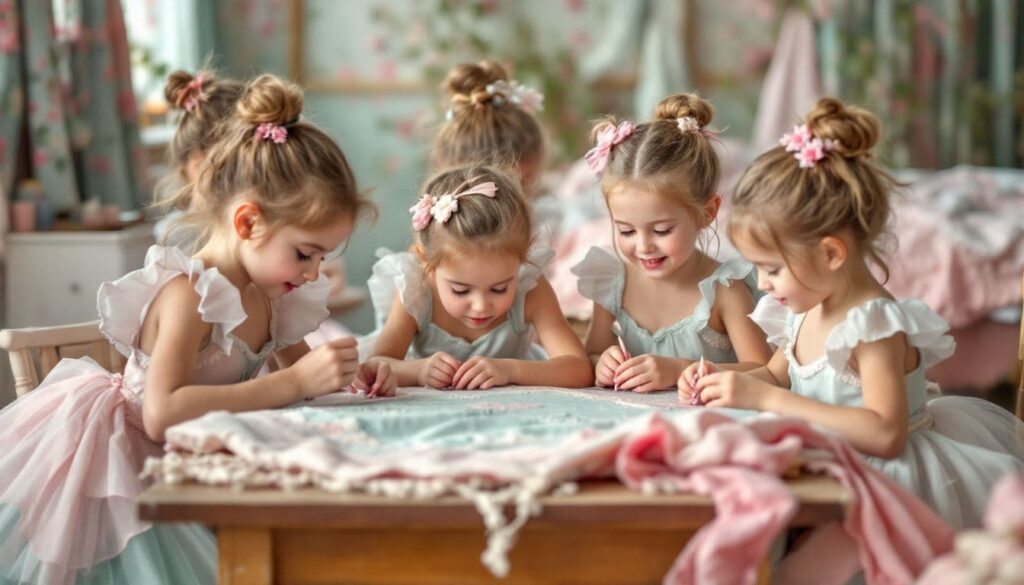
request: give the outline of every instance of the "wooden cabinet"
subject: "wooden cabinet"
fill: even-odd
[[[148,247],[154,243],[152,224],[143,223],[125,229],[113,231],[58,231],[11,233],[7,238],[6,297],[6,327],[51,326],[94,320],[98,318],[96,296],[101,283],[112,280],[143,266]]]

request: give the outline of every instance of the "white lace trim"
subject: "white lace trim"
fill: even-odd
[[[530,518],[541,513],[542,505],[539,499],[541,495],[565,496],[578,492],[578,483],[563,482],[556,485],[548,479],[536,476],[511,484],[503,484],[478,478],[460,481],[448,478],[418,479],[374,479],[354,481],[339,480],[325,475],[305,470],[268,469],[247,460],[225,453],[195,454],[171,452],[159,458],[149,457],[140,476],[172,484],[179,484],[192,481],[207,485],[230,486],[235,489],[275,487],[288,490],[306,487],[314,487],[337,493],[362,493],[396,499],[435,499],[445,495],[455,495],[473,503],[484,522],[488,544],[481,558],[482,563],[498,578],[507,576],[510,569],[508,555],[515,544],[518,532]],[[505,517],[506,506],[514,506],[516,515],[510,520]]]
[[[723,351],[728,351],[732,349],[732,345],[728,336],[713,329],[709,326],[699,331],[698,334],[703,342],[710,346]]]
[[[799,334],[803,320],[806,314],[803,313],[795,316],[792,329],[794,334],[788,338],[784,347],[784,354],[793,372],[801,379],[808,379],[816,375],[829,366],[828,355],[823,355],[812,362],[802,365],[797,361],[794,350],[796,338]],[[843,383],[857,387],[861,387],[861,379],[857,373],[850,369],[848,365],[841,371],[833,371],[837,379]]]

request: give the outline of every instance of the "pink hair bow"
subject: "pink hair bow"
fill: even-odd
[[[271,140],[275,143],[280,144],[286,142],[288,134],[287,128],[271,123],[261,123],[256,130],[256,138],[263,140]]]
[[[197,107],[202,96],[202,87],[208,77],[204,74],[200,73],[191,81],[187,84],[184,90],[184,95],[183,106],[187,112],[191,112]]]
[[[586,162],[595,174],[599,174],[606,168],[612,148],[622,142],[634,133],[634,127],[632,123],[625,119],[616,126],[610,126],[604,129],[597,135],[596,146],[586,153],[585,158]]]
[[[421,231],[427,227],[432,219],[441,223],[445,224],[458,209],[458,199],[468,195],[478,194],[492,198],[496,197],[497,187],[494,182],[487,182],[475,186],[459,193],[450,193],[435,197],[429,194],[424,194],[418,202],[408,210],[413,215],[412,224],[415,231]]]
[[[793,131],[784,135],[780,140],[780,144],[785,147],[786,152],[792,152],[799,163],[800,168],[813,168],[817,162],[824,158],[827,153],[841,148],[841,144],[833,139],[823,139],[814,137],[808,125],[802,124],[794,127]]]

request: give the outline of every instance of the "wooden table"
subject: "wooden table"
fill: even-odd
[[[139,514],[143,520],[201,522],[216,528],[218,541],[218,582],[222,585],[312,584],[405,584],[409,585],[579,583],[619,585],[659,583],[693,533],[715,515],[709,498],[691,495],[644,496],[612,481],[587,481],[575,496],[543,498],[543,513],[526,523],[510,556],[511,573],[502,581],[490,574],[479,559],[486,545],[482,520],[471,504],[454,496],[430,501],[394,500],[373,496],[331,494],[314,488],[289,492],[273,490],[236,491],[211,486],[155,484],[139,498]],[[843,519],[849,494],[834,480],[822,477],[804,477],[786,481],[801,503],[791,526],[808,527]],[[759,583],[768,583],[768,561],[762,567]]]

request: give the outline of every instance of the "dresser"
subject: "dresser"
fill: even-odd
[[[7,237],[6,300],[5,327],[52,326],[93,320],[98,318],[96,296],[101,283],[115,279],[131,271],[142,267],[148,247],[154,243],[152,224],[142,223],[121,230],[101,231],[57,231],[10,233]]]

